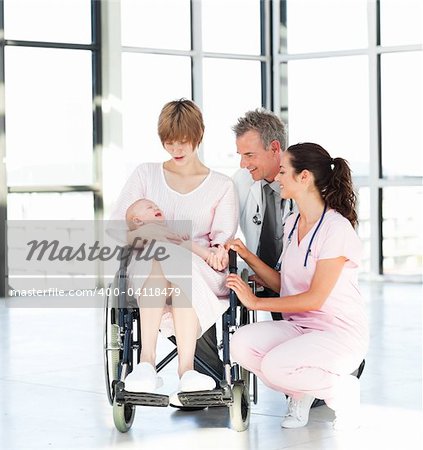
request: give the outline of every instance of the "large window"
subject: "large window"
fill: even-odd
[[[274,46],[278,49],[278,76],[273,87],[275,108],[289,125],[289,144],[304,141],[316,141],[325,147],[332,155],[346,158],[350,163],[359,195],[359,233],[364,243],[364,270],[374,275],[413,275],[421,278],[422,269],[421,210],[423,163],[421,124],[423,120],[422,105],[422,63],[421,2],[414,0],[355,0],[289,0],[272,3],[274,16],[280,17],[280,32],[275,34]]]
[[[380,44],[386,47],[390,46],[417,45],[422,45],[422,22],[423,6],[421,1],[417,0],[379,0],[380,8]]]
[[[0,4],[0,22],[3,26],[2,37],[4,44],[1,48],[1,81],[4,87],[0,105],[5,114],[0,123],[3,138],[0,142],[0,160],[7,163],[1,167],[0,188],[0,231],[2,237],[0,241],[0,297],[6,294],[7,257],[6,220],[65,220],[92,219],[102,211],[101,186],[99,176],[99,158],[101,143],[101,117],[100,104],[97,100],[101,95],[100,48],[101,44],[100,15],[100,2],[93,0],[3,0]]]
[[[395,274],[412,275],[416,273],[418,269],[422,267],[422,259],[423,249],[421,235],[421,231],[423,227],[423,215],[421,207],[423,203],[423,189],[420,187],[386,187],[383,191],[383,265],[384,273],[389,274]]]
[[[3,0],[4,6],[4,24],[5,38],[9,40],[14,40],[38,42],[87,44],[91,44],[91,0]]]
[[[61,220],[65,221],[80,220],[94,220],[94,204],[93,193],[89,192],[75,192],[61,193],[57,192],[45,193],[35,193],[19,193],[9,194],[8,203],[8,220],[16,221],[23,220]]]
[[[91,52],[84,50],[27,47],[23,46],[7,46],[5,50],[5,67],[6,137],[8,180],[8,186],[88,185],[93,183],[93,152],[92,83]],[[25,67],[32,68],[25,71]]]
[[[125,52],[122,56],[123,121],[123,149],[126,161],[134,163],[133,168],[142,161],[161,161],[164,157],[164,152],[157,134],[157,119],[163,105],[171,99],[184,97],[191,98],[191,62],[189,57],[182,56]]]
[[[422,103],[423,93],[422,85],[423,75],[422,52],[406,52],[385,53],[381,55],[381,118],[382,132],[381,136],[382,150],[382,172],[384,177],[409,177],[422,175],[423,157],[423,137],[420,126],[423,122],[423,107]]]
[[[3,58],[4,68],[5,147],[8,193],[19,195],[35,191],[50,192],[69,192],[73,190],[95,192],[96,177],[94,148],[100,144],[99,125],[101,118],[94,99],[99,93],[98,66],[100,46],[100,31],[98,27],[100,12],[96,1],[86,0],[64,0],[59,3],[53,0],[4,0],[1,4],[5,43]],[[17,196],[10,198],[17,202]]]
[[[190,50],[191,46],[190,19],[190,0],[121,0],[121,25],[122,45],[128,47],[150,48],[163,49],[172,49],[186,51]]]
[[[260,0],[202,0],[202,36],[203,48],[205,52],[228,53],[236,54],[257,55],[261,53],[261,41]]]
[[[241,116],[247,111],[256,108],[261,105],[261,63],[258,61],[215,58],[206,58],[203,65],[204,83],[204,90],[203,99],[206,128],[204,143],[205,162],[215,169],[230,175],[239,167],[239,157],[236,152],[235,141],[231,128],[236,122],[237,118]]]
[[[361,56],[349,56],[294,60],[288,62],[288,106],[289,144],[306,141],[317,142],[325,148],[332,154],[342,156],[350,162],[354,176],[369,176],[369,121],[368,64],[367,57]]]
[[[287,49],[290,54],[329,51],[338,50],[342,51],[367,47],[368,43],[367,36],[367,0],[288,0],[280,2],[282,10],[286,8],[287,30]],[[285,43],[282,42],[282,52],[285,51]]]

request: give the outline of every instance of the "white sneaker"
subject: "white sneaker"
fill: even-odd
[[[309,395],[304,395],[301,399],[295,400],[288,396],[288,411],[281,423],[281,427],[286,428],[297,428],[305,426],[308,423],[310,408],[314,400],[314,397]]]
[[[339,383],[337,395],[332,400],[330,404],[335,412],[335,419],[333,423],[334,430],[344,431],[357,429],[360,425],[360,382],[356,377],[349,375],[342,378],[341,382]]]
[[[189,370],[184,373],[180,379],[178,387],[178,391],[181,392],[206,391],[215,389],[216,384],[213,378],[204,374],[202,374],[194,370]]]
[[[142,362],[134,367],[133,371],[129,374],[125,380],[125,390],[131,392],[148,392],[152,393],[163,385],[163,381],[161,377],[158,376],[156,371],[152,364],[146,362]]]

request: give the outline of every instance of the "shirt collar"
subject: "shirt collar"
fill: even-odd
[[[265,185],[269,184],[272,189],[275,192],[279,195],[280,195],[280,187],[279,183],[275,180],[273,182],[269,183],[269,182],[265,180],[261,180],[261,185],[262,189]]]

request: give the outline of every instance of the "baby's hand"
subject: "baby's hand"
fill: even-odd
[[[229,257],[228,253],[222,245],[218,245],[218,247],[214,247],[210,248],[209,252],[209,256],[207,257],[206,262],[214,269],[220,271],[225,270],[229,263]]]

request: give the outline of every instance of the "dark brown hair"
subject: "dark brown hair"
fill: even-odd
[[[190,100],[182,98],[178,100],[172,101],[164,105],[159,116],[158,123],[158,133],[163,146],[165,142],[186,141],[190,142],[194,148],[198,147],[202,140],[205,128],[201,111],[197,105]]]
[[[290,161],[292,166],[297,174],[301,173],[304,169],[313,173],[316,186],[320,193],[322,198],[329,207],[337,211],[349,220],[354,228],[358,225],[358,219],[356,209],[357,198],[353,186],[351,172],[348,162],[344,159],[338,157],[333,159],[325,149],[319,145],[314,143],[300,143],[288,147],[287,151],[290,156]]]

